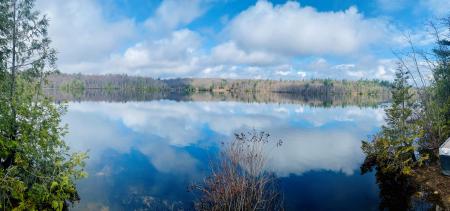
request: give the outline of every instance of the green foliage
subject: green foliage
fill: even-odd
[[[193,93],[197,91],[197,88],[194,87],[190,85],[187,85],[184,90],[185,93],[190,94],[188,93]]]
[[[429,151],[432,155],[436,153],[438,148],[450,135],[450,55],[450,38],[448,34],[445,36],[437,36],[436,46],[433,51],[433,62],[429,62],[432,69],[433,78],[430,85],[424,88],[418,90],[419,99],[420,105],[418,122],[421,130],[419,136],[420,144],[424,151]],[[450,29],[450,16],[444,24]],[[431,59],[426,58],[428,62]],[[432,157],[436,158],[437,154]]]
[[[61,126],[61,116],[65,110],[64,105],[56,105],[49,99],[41,94],[39,85],[35,82],[30,82],[19,77],[17,82],[16,107],[18,117],[16,121],[18,135],[15,139],[5,136],[0,137],[2,159],[10,160],[10,163],[2,163],[2,168],[0,172],[0,190],[1,208],[5,209],[32,210],[40,210],[52,208],[59,211],[70,202],[79,200],[74,181],[87,176],[83,170],[86,154],[68,154],[69,149],[63,140],[63,136],[66,132],[65,127]],[[0,132],[5,133],[9,130],[9,125],[3,123]]]
[[[333,86],[333,80],[329,79],[325,79],[324,81],[323,79],[323,85],[327,88],[329,88]]]
[[[450,38],[449,36],[439,39],[437,44],[438,44],[434,51],[437,57],[437,64],[433,71],[434,81],[433,87],[434,95],[434,100],[436,105],[438,109],[439,116],[442,116],[443,126],[441,130],[443,131],[442,137],[450,136]],[[447,28],[450,29],[450,16],[446,21]]]
[[[401,67],[396,74],[396,78],[393,84],[392,91],[392,104],[389,108],[385,109],[386,117],[386,124],[380,133],[376,135],[372,142],[363,142],[362,148],[364,153],[367,155],[363,171],[370,169],[375,165],[384,173],[397,173],[407,175],[412,174],[412,169],[423,162],[427,158],[424,156],[417,159],[415,153],[417,149],[414,142],[417,138],[418,128],[414,118],[414,111],[417,106],[412,94],[411,87],[408,83],[408,77]]]
[[[0,7],[0,126],[0,209],[7,210],[64,210],[69,204],[79,200],[74,181],[87,176],[83,170],[86,153],[70,154],[69,149],[63,140],[63,136],[66,132],[66,127],[61,125],[61,116],[65,111],[65,105],[55,105],[53,101],[42,94],[42,88],[46,75],[55,71],[55,51],[49,46],[50,41],[47,35],[48,20],[37,12],[33,10],[34,0],[0,0]]]
[[[65,92],[70,94],[76,98],[78,98],[82,96],[85,90],[85,86],[83,82],[79,80],[75,79],[75,80],[69,82],[60,87],[61,91]]]
[[[78,90],[83,90],[85,89],[85,85],[83,81],[75,79],[75,80],[69,82],[65,84],[60,88],[65,91]],[[109,88],[108,86],[107,88]]]
[[[377,134],[372,142],[363,142],[362,148],[367,157],[362,168],[363,172],[370,170],[375,166],[383,174],[411,175],[414,168],[423,164],[425,160],[433,161],[437,156],[437,149],[450,135],[450,38],[448,34],[443,37],[436,35],[437,40],[432,61],[426,53],[422,55],[429,64],[433,75],[433,79],[427,87],[426,85],[416,58],[417,53],[412,45],[412,61],[416,65],[412,68],[401,58],[396,79],[393,84],[392,99],[393,99],[391,107],[385,110],[386,116],[386,126],[383,127],[381,132]],[[414,77],[410,70],[417,70],[422,86],[413,90],[408,83],[408,76]],[[445,23],[448,28],[450,28],[450,16]],[[415,84],[417,85],[417,80],[412,78]],[[421,155],[417,158],[416,156],[417,152]]]

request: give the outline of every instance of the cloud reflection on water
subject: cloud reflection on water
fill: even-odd
[[[216,154],[221,142],[229,140],[234,133],[254,129],[270,132],[272,139],[283,139],[283,146],[271,151],[268,168],[276,172],[282,179],[282,183],[290,183],[283,188],[286,192],[287,205],[296,207],[296,203],[304,203],[294,198],[299,194],[310,195],[321,201],[317,206],[327,205],[332,206],[339,204],[347,206],[351,201],[322,200],[332,194],[333,189],[311,188],[305,191],[296,187],[313,178],[307,175],[317,175],[317,183],[323,183],[320,176],[334,174],[334,180],[325,179],[330,185],[337,181],[359,180],[344,196],[349,199],[361,196],[376,202],[376,190],[372,189],[375,184],[372,177],[361,178],[355,174],[363,158],[360,148],[361,140],[377,130],[383,122],[383,109],[349,107],[317,108],[291,104],[268,104],[225,102],[181,102],[162,100],[160,101],[120,103],[94,102],[69,103],[69,111],[64,117],[64,122],[69,124],[69,133],[66,139],[74,151],[89,151],[90,158],[87,162],[87,170],[90,176],[78,184],[82,204],[76,205],[75,210],[97,210],[105,208],[111,210],[136,209],[161,209],[168,204],[183,209],[192,207],[192,194],[185,191],[188,185],[203,178],[207,172],[209,160]]]
[[[68,113],[65,117],[65,122],[69,123],[70,131],[67,139],[74,150],[90,150],[91,160],[95,160],[107,149],[112,149],[121,153],[126,153],[135,148],[148,157],[150,161],[159,171],[168,172],[174,171],[194,175],[200,161],[195,159],[193,155],[183,149],[190,146],[196,146],[208,151],[207,146],[213,146],[225,140],[235,132],[253,128],[271,133],[272,137],[283,140],[284,144],[281,148],[275,150],[269,166],[280,175],[299,174],[312,170],[322,170],[341,171],[347,174],[352,174],[358,167],[363,158],[359,143],[383,123],[383,113],[381,109],[351,107],[339,108],[314,108],[295,105],[261,104],[248,104],[232,102],[180,102],[164,101],[120,103],[101,103],[87,102],[70,104]]]

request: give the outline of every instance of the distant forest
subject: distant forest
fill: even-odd
[[[355,81],[347,80],[316,79],[304,80],[264,80],[242,79],[214,79],[204,78],[164,79],[164,80],[145,77],[121,75],[93,75],[71,74],[55,74],[48,77],[47,89],[56,89],[66,91],[71,93],[89,89],[116,90],[122,90],[146,92],[177,92],[186,93],[209,92],[219,93],[223,92],[238,93],[286,93],[311,95],[331,95],[336,96],[347,95],[358,96],[356,95],[371,96],[390,96],[390,84],[388,81],[376,80],[359,80]]]
[[[373,96],[365,95],[344,95],[340,96],[328,95],[314,95],[290,93],[265,92],[263,93],[259,92],[255,93],[209,92],[184,93],[174,92],[149,92],[115,89],[116,90],[96,89],[88,89],[77,92],[66,92],[62,90],[54,89],[45,89],[45,94],[53,99],[57,102],[71,101],[80,102],[86,101],[95,102],[137,102],[159,100],[190,101],[201,101],[205,102],[224,101],[231,101],[249,103],[271,103],[294,104],[306,105],[314,107],[343,107],[348,106],[371,107],[376,107],[391,100],[389,95],[377,95]]]

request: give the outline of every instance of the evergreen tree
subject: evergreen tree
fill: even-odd
[[[437,37],[437,47],[433,51],[437,59],[436,60],[437,64],[433,70],[433,74],[434,82],[433,87],[434,92],[433,94],[434,100],[438,108],[438,115],[443,118],[440,129],[440,137],[442,143],[450,134],[450,37],[447,33],[447,36],[443,37]],[[443,22],[450,31],[450,16]]]
[[[82,170],[85,154],[70,154],[69,149],[63,140],[63,136],[66,132],[66,128],[61,125],[61,115],[65,112],[65,107],[61,105],[56,105],[48,98],[42,94],[42,88],[46,75],[56,71],[55,62],[56,58],[55,51],[50,46],[50,40],[47,34],[48,20],[33,9],[35,0],[0,0],[0,126],[0,208],[8,210],[12,209],[23,210],[45,210],[50,209],[61,210],[79,199],[75,186],[74,180],[84,177],[86,173]]]
[[[417,140],[418,128],[415,116],[416,101],[413,97],[413,93],[411,87],[408,83],[408,74],[400,67],[396,74],[396,78],[392,86],[392,105],[385,110],[386,116],[386,124],[380,133],[376,135],[372,142],[363,142],[362,150],[367,154],[365,164],[363,167],[363,172],[369,170],[376,165],[381,172],[388,173],[397,173],[407,175],[411,174],[413,168],[423,162],[426,158],[425,156],[417,159],[415,155],[416,148],[415,140]]]

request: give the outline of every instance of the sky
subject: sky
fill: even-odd
[[[193,77],[206,78],[218,78],[283,79],[295,80],[315,78],[348,79],[373,79],[392,80],[395,72],[397,59],[393,52],[405,52],[408,48],[406,36],[409,35],[417,48],[430,48],[434,41],[429,29],[428,22],[450,15],[450,0],[304,0],[296,1],[272,0],[97,0],[36,0],[36,8],[50,19],[49,34],[58,53],[58,67],[61,72],[68,73],[99,74],[123,74],[165,78]]]

